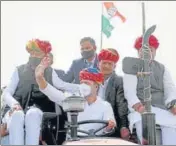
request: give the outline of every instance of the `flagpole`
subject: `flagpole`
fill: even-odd
[[[142,3],[142,25],[143,23],[142,27],[143,25],[142,30],[144,36],[145,30],[145,23],[146,25],[145,20],[145,5],[143,1]]]
[[[103,38],[103,33],[102,29],[103,23],[102,17],[103,13],[103,2],[101,2],[101,31],[100,36],[101,34],[100,39],[100,50],[102,50]]]
[[[146,112],[142,113],[142,145],[156,145],[156,138],[155,115],[151,110],[151,90],[150,75],[151,74],[147,75],[144,74],[143,78],[144,84],[144,101],[145,111]],[[150,72],[151,68],[150,70],[149,60],[150,62],[150,54],[149,47],[148,49],[145,45],[147,44],[142,44],[143,46],[142,51],[143,57],[143,71],[146,72]],[[145,5],[143,1],[142,4],[142,22],[143,40],[144,38],[144,34],[146,34],[145,29]]]

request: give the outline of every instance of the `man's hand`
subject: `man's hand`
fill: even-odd
[[[1,124],[0,132],[1,136],[2,137],[3,137],[9,134],[7,130],[7,125],[8,124],[5,123]]]
[[[47,68],[50,66],[51,62],[52,61],[50,56],[48,54],[47,56],[43,58],[40,64],[41,65],[46,69]]]
[[[108,130],[115,128],[116,124],[114,121],[115,120],[109,120],[108,122],[108,126],[105,128]]]
[[[124,127],[123,126],[120,130],[121,139],[122,138],[126,140],[129,140],[130,136],[130,132],[128,128]]]
[[[18,111],[23,109],[22,108],[18,102],[16,105],[15,103],[9,113],[9,116],[11,116],[14,111]]]
[[[36,67],[35,72],[36,77],[41,77],[43,75],[46,68],[49,67],[51,59],[47,56],[43,58],[38,66]]]
[[[176,105],[175,105],[171,108],[171,112],[175,115],[176,115]]]
[[[47,81],[45,79],[43,74],[45,74],[43,72],[45,71],[40,71],[42,70],[35,68],[38,70],[35,71],[35,75],[36,81],[40,89],[45,89],[47,86]]]
[[[44,73],[45,69],[49,67],[51,62],[51,58],[47,56],[43,58],[40,64],[36,67],[35,72],[36,81],[41,89],[45,89],[47,85],[47,83],[44,77]]]
[[[138,102],[140,103],[135,103],[137,104],[133,105],[133,107],[135,110],[136,111],[140,113],[143,113],[145,110],[145,108],[142,103]]]
[[[37,80],[41,80],[43,78],[44,74],[44,72],[45,68],[41,65],[40,64],[36,67],[35,72],[36,81]]]
[[[49,67],[51,62],[51,58],[48,56],[47,56],[43,58],[40,64],[36,67],[35,72],[35,76],[38,78],[42,77],[44,73],[45,69]]]
[[[22,110],[22,106],[21,108],[20,104],[16,103],[18,104],[16,104],[13,106],[13,110]]]

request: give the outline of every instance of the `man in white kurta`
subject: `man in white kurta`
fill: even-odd
[[[28,77],[27,75],[22,82],[20,76],[24,76],[29,72],[25,72],[25,70],[22,70],[22,72],[19,72],[19,68],[16,68],[7,87],[4,91],[2,95],[3,101],[9,106],[11,110],[8,111],[5,116],[3,120],[7,125],[7,129],[9,133],[9,144],[12,145],[38,145],[39,143],[40,128],[41,124],[42,118],[43,113],[41,109],[35,106],[31,106],[29,110],[28,109],[25,115],[24,110],[24,103],[17,100],[18,99],[13,97],[17,91],[21,90],[20,94],[17,96],[21,96],[25,91],[21,89],[23,88],[29,84],[35,84],[35,69],[40,63],[42,58],[48,54],[51,50],[51,46],[49,42],[45,41],[35,40],[31,40],[33,41],[29,41],[28,45],[26,47],[27,50],[30,54],[30,58],[28,64],[22,65],[21,67],[25,67],[30,68],[31,74],[30,72]],[[80,85],[72,84],[64,82],[59,78],[54,70],[55,69],[50,68],[50,71],[48,75],[51,76],[50,82],[52,82],[52,85],[58,89],[71,92],[73,93],[79,92],[87,94],[89,94],[91,88],[86,85]],[[22,83],[25,83],[23,87],[18,85]],[[30,76],[33,80],[31,83]],[[26,90],[30,90],[27,87]],[[24,97],[22,100],[23,101]]]
[[[155,113],[156,117],[156,124],[160,125],[162,134],[162,144],[165,145],[176,145],[176,88],[168,70],[163,66],[165,65],[161,65],[155,61],[151,62],[154,63],[158,65],[161,70],[158,69],[158,73],[163,71],[163,74],[162,81],[156,79],[155,77],[156,81],[157,82],[162,82],[159,84],[163,84],[162,86],[163,98],[163,103],[164,101],[163,107],[165,106],[166,108],[161,108],[157,106],[152,105],[152,112]],[[128,106],[130,111],[130,113],[128,116],[130,123],[130,130],[132,131],[134,125],[134,123],[136,128],[138,139],[139,137],[140,142],[142,142],[142,131],[141,114],[144,112],[145,108],[141,101],[137,95],[138,91],[137,89],[139,85],[139,80],[137,76],[138,75],[128,74],[124,74],[123,80],[124,84],[124,90],[125,96],[128,102]],[[151,55],[152,59],[154,59],[156,51],[159,45],[158,41],[155,36],[150,36],[149,41],[149,43],[151,51]],[[135,47],[138,51],[139,55],[140,58],[141,56],[142,37],[141,39],[141,37],[137,39],[135,43]],[[154,82],[151,79],[151,92],[153,98],[153,89],[158,87],[154,87],[152,83]],[[156,77],[158,77],[157,76],[156,72],[152,72]],[[162,97],[158,97],[159,101],[161,101]]]
[[[97,69],[93,68],[89,68],[82,70],[80,73],[80,80],[81,84],[85,83],[91,87],[91,93],[87,96],[85,96],[87,102],[85,106],[85,108],[83,112],[79,113],[78,117],[78,121],[91,120],[104,120],[109,121],[108,127],[105,129],[109,129],[108,130],[115,127],[116,125],[116,123],[113,111],[111,105],[107,102],[101,99],[102,98],[97,98],[97,93],[99,84],[103,81],[103,75],[100,73],[99,73]],[[37,82],[39,86],[41,91],[45,94],[53,101],[62,106],[62,101],[66,98],[62,92],[58,90],[54,87],[47,83],[41,73],[42,71],[42,69],[38,69],[38,72],[36,69],[36,76]],[[94,123],[96,124],[91,123],[93,124],[89,124],[81,125],[80,124],[79,129],[88,131],[92,129],[96,129],[95,130],[101,127],[102,125],[103,124]]]

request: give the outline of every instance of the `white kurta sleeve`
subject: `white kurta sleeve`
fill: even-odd
[[[40,91],[44,93],[47,97],[48,96],[49,99],[54,102],[62,106],[62,101],[67,97],[65,97],[63,92],[60,91],[48,83],[46,88],[44,89],[40,89]]]
[[[124,74],[123,79],[123,85],[125,98],[126,98],[128,102],[128,105],[131,109],[134,104],[135,106],[135,104],[140,102],[139,98],[137,96],[137,90],[136,92],[137,86],[137,77],[134,75],[128,74]]]
[[[106,121],[111,120],[113,120],[116,124],[116,122],[113,110],[111,104],[107,102],[105,102],[105,106],[101,106],[105,108],[106,109],[102,109],[104,110],[103,119],[104,120],[108,120]]]
[[[168,69],[165,68],[163,79],[164,89],[165,104],[166,105],[172,101],[172,100],[176,100],[176,87],[174,83],[168,70]]]
[[[73,93],[78,93],[82,95],[82,96],[86,96],[90,94],[91,90],[89,86],[84,84],[76,84],[64,82],[64,81],[60,79],[54,69],[53,68],[52,76],[53,86],[60,90],[61,90]]]
[[[52,77],[53,85],[58,89],[63,90],[69,92],[73,92],[71,93],[75,92],[79,92],[79,85],[78,84],[74,84],[65,82],[61,79],[60,79],[54,69],[53,69],[52,73]]]
[[[18,72],[17,68],[16,68],[13,74],[12,75],[12,76],[9,83],[8,84],[6,88],[5,88],[3,93],[2,96],[4,103],[8,105],[8,106],[12,108],[14,104],[17,104],[18,102],[13,96],[17,87],[18,83],[19,83],[19,79]]]

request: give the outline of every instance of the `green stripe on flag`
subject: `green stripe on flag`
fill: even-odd
[[[108,38],[111,36],[111,32],[114,28],[110,23],[109,19],[107,18],[103,15],[102,16],[102,31],[107,37]]]

